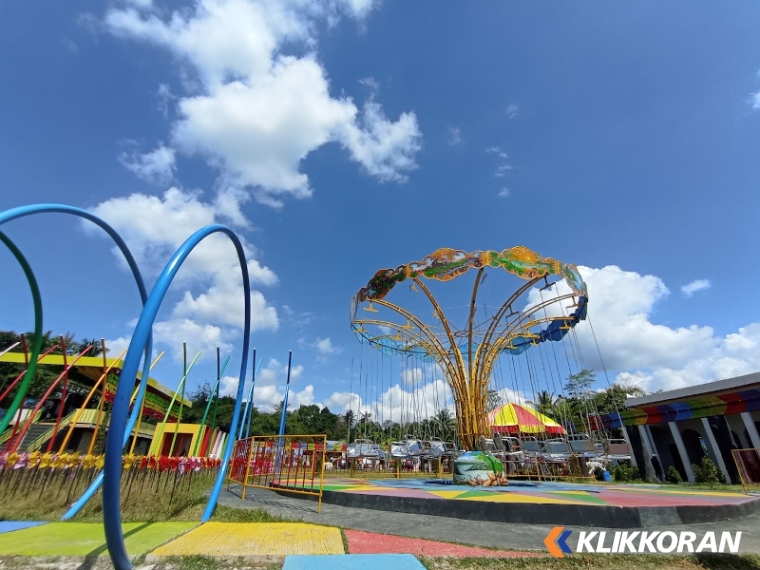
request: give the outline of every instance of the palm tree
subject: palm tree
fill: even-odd
[[[556,403],[554,395],[547,390],[542,390],[537,393],[535,402],[529,402],[536,411],[553,419],[555,419],[556,411]]]
[[[432,419],[432,420],[439,428],[441,432],[441,439],[448,440],[454,439],[456,432],[456,420],[448,409],[444,408],[439,411]]]

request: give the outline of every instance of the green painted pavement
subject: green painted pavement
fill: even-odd
[[[94,556],[108,555],[103,527],[101,523],[87,523],[66,522],[45,524],[41,526],[0,534],[0,555],[9,556]],[[126,549],[133,556],[144,554],[198,525],[196,522],[162,522],[158,523],[127,523],[123,525]]]

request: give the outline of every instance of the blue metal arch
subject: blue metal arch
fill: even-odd
[[[157,280],[136,325],[122,369],[122,375],[130,377],[136,374],[140,357],[139,347],[143,345],[149,337],[155,319],[169,287],[182,264],[195,247],[206,237],[215,233],[225,233],[235,245],[242,271],[245,301],[243,350],[237,394],[229,436],[218,475],[201,522],[207,522],[213,513],[223,483],[237,430],[244,389],[244,382],[248,357],[251,313],[250,284],[247,263],[242,244],[233,231],[223,225],[212,225],[199,230],[184,242],[171,258]],[[121,525],[120,500],[120,483],[122,468],[122,454],[124,443],[118,435],[120,427],[126,424],[131,389],[124,383],[119,383],[112,407],[111,426],[106,439],[103,496],[103,509],[105,533],[108,549],[116,570],[129,570],[132,566],[125,547]],[[141,387],[147,383],[147,375],[143,375]]]
[[[113,240],[124,256],[137,284],[143,306],[148,298],[146,288],[137,264],[131,252],[121,237],[112,227],[99,217],[85,210],[71,206],[60,204],[37,204],[10,209],[0,213],[0,225],[10,221],[41,213],[60,213],[72,215],[89,221],[103,229]],[[64,516],[63,521],[75,515],[88,500],[92,497],[99,487],[103,479],[102,470],[81,497]],[[123,437],[125,445],[138,418],[147,383],[142,381],[137,395],[133,412],[125,429]],[[149,373],[152,354],[152,331],[141,346],[140,352],[144,352],[145,357],[143,369],[143,378],[147,378]],[[20,390],[10,408],[19,403],[24,394]],[[40,330],[42,329],[41,316],[40,310]],[[35,361],[37,356],[32,354]]]
[[[32,357],[27,366],[25,382],[22,382],[22,387],[26,381],[28,389],[28,383],[35,373],[38,357],[41,350],[43,323],[43,314],[41,296],[37,280],[29,263],[18,248],[4,233],[0,232],[0,240],[9,249],[21,266],[31,291],[34,308],[34,336],[32,344]],[[16,397],[0,423],[0,433],[3,433],[10,422],[11,418],[15,416],[17,410],[26,391],[19,388]]]

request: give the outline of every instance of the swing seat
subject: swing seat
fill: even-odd
[[[631,460],[631,451],[629,445],[625,440],[615,439],[607,440],[607,459],[612,460]]]

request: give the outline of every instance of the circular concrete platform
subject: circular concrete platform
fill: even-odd
[[[332,479],[325,480],[323,502],[350,507],[473,520],[498,522],[616,528],[643,528],[666,525],[688,524],[735,520],[760,511],[760,497],[729,492],[689,489],[681,486],[577,484],[569,483],[515,481],[504,487],[479,487],[461,486],[430,479]]]

